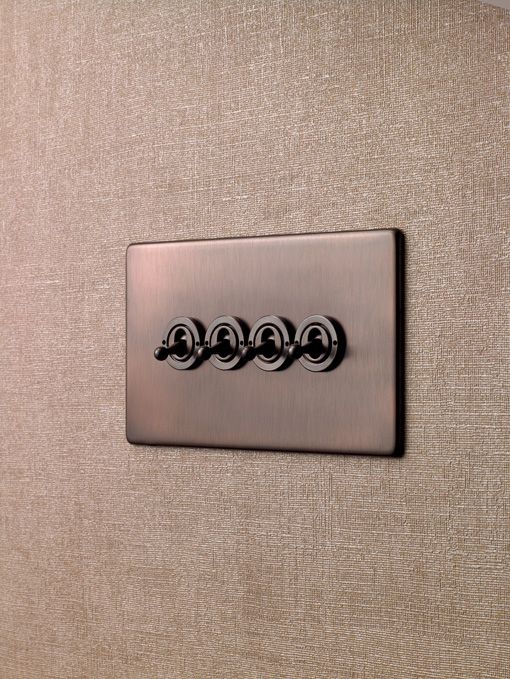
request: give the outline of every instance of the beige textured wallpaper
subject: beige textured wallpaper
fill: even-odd
[[[0,3],[1,113],[0,126],[0,679],[503,679],[508,677],[508,403],[508,193],[504,175],[509,160],[508,111],[510,12],[470,0],[285,1],[279,0],[94,1],[4,0]],[[399,226],[407,240],[407,453],[402,459],[135,447],[126,443],[124,428],[124,256],[129,241],[374,228]]]

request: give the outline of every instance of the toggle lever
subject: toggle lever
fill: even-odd
[[[157,347],[154,351],[154,357],[159,361],[163,361],[167,359],[171,355],[178,353],[182,349],[185,344],[184,340],[178,340],[168,347],[162,346]]]
[[[309,354],[314,351],[320,353],[324,350],[324,346],[320,337],[315,337],[304,345],[302,346],[296,342],[289,347],[288,354],[292,359],[297,359],[306,354]]]
[[[223,338],[215,344],[211,346],[205,345],[200,347],[197,353],[198,358],[202,360],[206,360],[212,356],[218,354],[224,350],[231,349],[230,343],[227,338]]]
[[[257,346],[249,345],[244,348],[241,354],[242,359],[246,361],[254,359],[256,356],[265,355],[270,355],[274,353],[275,347],[275,342],[274,338],[270,338],[265,340],[258,345]]]

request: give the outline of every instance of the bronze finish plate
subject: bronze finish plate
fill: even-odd
[[[402,235],[396,230],[373,231],[179,242],[132,244],[127,249],[127,437],[130,443],[186,446],[386,454],[402,452]],[[311,373],[297,361],[284,370],[272,372],[262,371],[252,362],[237,370],[223,371],[206,362],[195,370],[176,370],[154,359],[153,353],[169,320],[180,315],[199,319],[205,326],[220,315],[237,316],[252,326],[260,317],[273,314],[287,318],[296,328],[307,315],[320,314],[337,319],[346,331],[347,349],[342,363],[330,372]]]

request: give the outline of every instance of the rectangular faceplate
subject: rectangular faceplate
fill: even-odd
[[[402,235],[396,230],[370,231],[198,241],[132,244],[127,251],[127,439],[132,443],[184,446],[384,454],[400,453],[402,448]],[[186,370],[176,369],[166,360],[155,360],[154,351],[167,338],[169,344],[180,337],[166,333],[175,317],[195,318],[203,328],[197,341],[202,347],[207,329],[215,318],[226,315],[238,318],[246,326],[245,344],[249,342],[249,332],[261,317],[272,315],[285,319],[290,329],[290,343],[294,342],[293,332],[308,316],[321,315],[335,320],[345,333],[346,347],[343,361],[322,373],[306,369],[296,358],[275,372],[262,369],[251,359],[231,370],[218,369],[209,358]]]

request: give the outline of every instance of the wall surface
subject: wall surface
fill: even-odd
[[[501,679],[509,675],[507,538],[509,457],[507,304],[509,300],[506,187],[510,12],[470,0],[284,1],[222,0],[172,2],[5,0],[0,5],[1,112],[0,161],[0,678],[4,679],[120,678],[125,679]],[[126,443],[124,425],[124,256],[129,241],[400,227],[407,238],[407,450],[402,459],[134,447]]]

